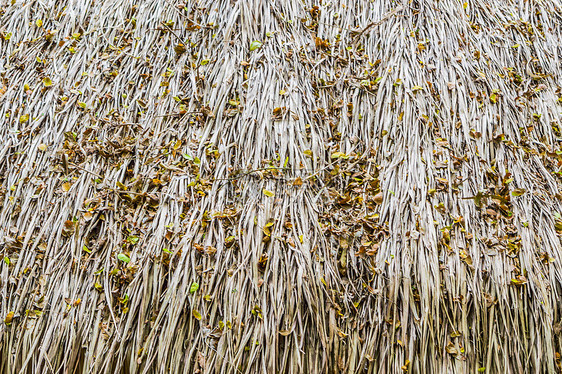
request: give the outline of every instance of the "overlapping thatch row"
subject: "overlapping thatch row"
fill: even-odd
[[[0,285],[0,373],[86,372],[365,373],[429,372],[490,373],[555,372],[560,370],[561,217],[560,188],[562,5],[560,1],[453,0],[395,1],[173,1],[135,2],[124,0],[24,1],[0,2],[0,247],[2,258]]]

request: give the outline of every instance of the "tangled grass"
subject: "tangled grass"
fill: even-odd
[[[560,371],[561,291],[561,109],[562,3],[558,0],[453,0],[371,1],[221,0],[132,2],[128,0],[16,1],[0,3],[0,244],[3,261],[0,270],[0,373],[261,373],[444,373],[549,373]]]

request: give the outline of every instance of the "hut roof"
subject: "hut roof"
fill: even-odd
[[[562,3],[558,0],[412,0],[313,0],[89,1],[15,0],[0,3],[0,292],[0,373],[37,372],[99,373],[106,372],[296,373],[499,372],[553,372],[560,369],[561,293],[561,109]]]

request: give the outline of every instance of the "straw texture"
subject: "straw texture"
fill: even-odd
[[[562,266],[561,166],[562,4],[559,0],[416,0],[408,1],[210,0],[188,1],[70,0],[0,1],[0,287],[0,373],[551,373],[560,371]]]

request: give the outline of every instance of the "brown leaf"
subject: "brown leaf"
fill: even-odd
[[[174,47],[174,52],[175,50],[176,54],[181,55],[187,51],[187,50],[184,44],[180,43],[179,43]]]
[[[452,342],[450,342],[445,348],[447,352],[448,353],[452,355],[457,355],[459,353],[458,350]]]

